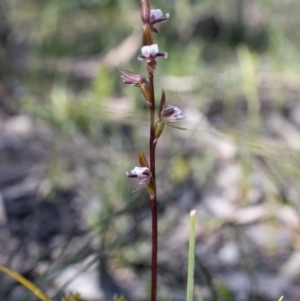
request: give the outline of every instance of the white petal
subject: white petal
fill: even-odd
[[[144,171],[148,170],[148,168],[146,167],[135,167],[131,172],[131,174],[137,175],[137,177],[141,177]]]
[[[152,50],[148,47],[150,46],[144,46],[141,48],[141,52],[144,57],[148,58],[150,55],[150,50]]]
[[[153,44],[149,46],[152,48],[152,55],[156,55],[159,51],[158,44]]]
[[[150,14],[151,18],[152,21],[156,20],[163,16],[163,14],[161,10],[159,9],[153,9]]]
[[[144,46],[141,48],[141,52],[144,57],[149,58],[151,56],[155,56],[159,51],[158,45],[156,44],[151,44],[153,45]]]

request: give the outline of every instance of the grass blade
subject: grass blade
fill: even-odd
[[[0,271],[1,271],[6,274],[20,283],[43,301],[53,301],[48,297],[39,289],[36,286],[21,275],[8,268],[1,264],[0,265]]]
[[[189,247],[188,266],[188,270],[187,291],[187,296],[186,300],[188,301],[192,301],[193,299],[194,276],[195,256],[195,218],[196,212],[197,211],[193,210],[190,213],[190,226]]]

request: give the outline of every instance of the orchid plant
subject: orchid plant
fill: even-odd
[[[156,59],[160,57],[167,59],[168,55],[167,52],[160,52],[158,45],[154,43],[153,36],[153,32],[159,35],[159,31],[156,25],[165,22],[170,18],[169,14],[164,15],[160,9],[151,9],[148,0],[141,0],[140,10],[143,27],[141,54],[137,59],[146,63],[147,77],[127,70],[121,70],[121,76],[124,84],[140,88],[141,93],[149,105],[150,119],[149,152],[150,165],[143,152],[139,152],[139,160],[140,166],[135,168],[130,172],[126,172],[127,177],[132,178],[137,178],[139,181],[132,192],[135,192],[143,187],[147,187],[149,193],[152,217],[152,251],[151,274],[151,301],[156,301],[157,289],[157,207],[156,171],[155,156],[156,147],[158,140],[164,129],[165,125],[180,128],[172,124],[175,122],[181,120],[186,117],[178,107],[166,103],[166,97],[164,89],[161,93],[160,104],[158,111],[158,119],[155,123],[156,102],[155,97],[154,80],[155,72],[157,65]]]

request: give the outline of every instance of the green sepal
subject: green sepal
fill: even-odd
[[[150,169],[148,162],[144,154],[142,154],[144,153],[140,151],[139,154],[139,162],[141,167],[146,167]]]
[[[165,92],[162,88],[162,93],[161,97],[160,106],[158,113],[158,116],[161,121],[162,119],[162,115],[164,111],[166,102],[166,99]]]

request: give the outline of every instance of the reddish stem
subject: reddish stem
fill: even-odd
[[[156,193],[151,196],[150,197],[151,201],[152,221],[152,252],[151,273],[151,301],[156,301],[157,289],[157,238],[157,208],[156,197]]]
[[[156,147],[155,130],[155,104],[154,81],[154,77],[152,72],[149,72],[148,75],[151,88],[152,92],[150,106],[150,137],[149,141],[150,163],[150,167],[153,179],[154,191],[150,195],[151,206],[152,218],[152,251],[151,274],[151,301],[156,301],[157,289],[157,254],[158,244],[157,240],[158,235],[157,230],[157,204],[156,187],[155,164],[155,151]]]

